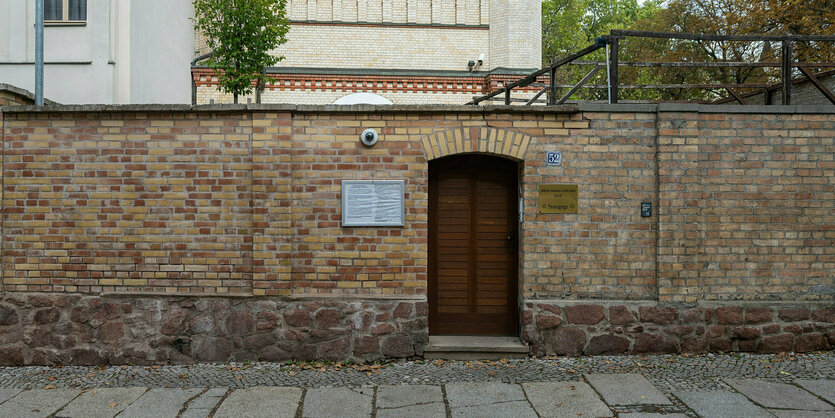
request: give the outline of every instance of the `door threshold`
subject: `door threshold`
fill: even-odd
[[[428,359],[473,360],[495,360],[507,358],[525,358],[530,354],[530,349],[519,337],[507,336],[465,336],[443,335],[434,335],[429,337],[429,343],[424,352],[424,357]]]

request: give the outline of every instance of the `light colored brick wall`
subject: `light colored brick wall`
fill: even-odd
[[[526,156],[523,180],[525,219],[523,224],[524,242],[522,261],[525,283],[521,293],[526,297],[630,299],[654,299],[656,295],[654,245],[656,234],[653,218],[641,218],[639,210],[641,201],[656,201],[655,180],[655,131],[653,114],[617,113],[587,113],[570,115],[546,115],[544,120],[518,120],[514,118],[495,122],[490,125],[513,127],[541,139],[532,144]],[[579,214],[540,214],[538,208],[538,188],[539,184],[578,184]],[[558,167],[545,165],[546,151],[562,151],[563,163]]]
[[[835,117],[831,114],[702,114],[695,112],[662,113],[659,123],[659,197],[663,205],[659,241],[659,291],[661,300],[678,301],[756,299],[779,300],[802,300],[833,299],[831,290],[835,282],[835,171]]]
[[[288,37],[288,42],[274,52],[286,58],[276,66],[289,67],[355,68],[375,69],[444,70],[468,71],[467,61],[477,59],[480,53],[487,54],[489,50],[489,31],[474,29],[440,28],[425,28],[292,24]],[[490,65],[488,60],[484,68]]]
[[[286,43],[272,53],[286,58],[276,66],[287,67],[405,69],[423,69],[468,71],[467,62],[484,54],[485,60],[479,70],[490,70],[498,67],[509,68],[540,68],[541,43],[540,0],[291,0],[286,11],[291,22]],[[195,56],[207,52],[205,38],[201,34],[195,33]]]
[[[292,21],[306,21],[358,23],[394,23],[460,25],[478,25],[487,24],[486,18],[489,8],[489,0],[289,0],[287,10],[287,16]]]
[[[541,0],[493,0],[491,2],[489,23],[490,27],[490,49],[489,53],[491,69],[499,67],[508,68],[539,68],[541,64]]]
[[[709,110],[630,112],[621,105],[616,110],[544,112],[535,109],[435,111],[328,112],[323,110],[176,112],[7,113],[3,115],[3,282],[5,291],[228,293],[267,295],[308,294],[421,295],[427,292],[427,158],[477,150],[520,160],[523,206],[519,291],[524,299],[627,299],[685,302],[727,300],[832,301],[835,276],[835,114],[719,113]],[[340,180],[364,178],[406,180],[406,226],[402,228],[344,228],[340,226]],[[539,214],[537,184],[579,184],[579,214]],[[365,149],[356,138],[369,126],[382,134],[377,146]],[[562,167],[544,165],[546,151],[563,151]],[[640,218],[640,202],[653,202],[653,218]]]
[[[34,115],[4,114],[4,233],[3,250],[4,290],[20,290],[95,293],[113,291],[131,291],[227,293],[249,293],[252,285],[251,214],[251,119],[245,114],[204,114],[104,113],[100,114],[45,113]]]

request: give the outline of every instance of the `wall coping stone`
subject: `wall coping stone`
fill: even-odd
[[[683,103],[640,104],[632,103],[613,104],[601,103],[581,103],[577,105],[580,112],[640,113],[673,112],[713,113],[734,114],[835,114],[835,106],[829,105],[716,105],[705,104]]]
[[[714,105],[679,103],[643,104],[628,103],[616,104],[594,103],[580,103],[576,105],[545,106],[495,105],[484,106],[462,105],[304,105],[282,104],[236,104],[189,105],[181,104],[81,105],[50,105],[39,107],[32,105],[4,106],[0,108],[1,113],[49,113],[72,112],[248,112],[259,111],[315,113],[507,113],[538,114],[592,112],[632,113],[679,112],[737,114],[835,114],[835,106],[827,105]]]
[[[484,106],[462,105],[304,105],[282,104],[216,104],[210,105],[154,104],[114,105],[95,104],[97,105],[54,105],[40,107],[29,105],[0,107],[0,112],[7,113],[51,113],[74,112],[286,112],[309,113],[465,113],[572,113],[580,112],[576,106],[571,105],[551,106],[510,106],[498,105]]]

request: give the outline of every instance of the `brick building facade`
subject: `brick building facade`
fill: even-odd
[[[577,355],[626,352],[803,351],[827,349],[835,343],[835,114],[830,107],[666,105],[588,105],[577,107],[406,107],[254,105],[250,106],[4,107],[2,115],[2,295],[0,299],[0,359],[4,364],[183,363],[197,361],[313,359],[360,360],[421,355],[434,326],[438,288],[438,232],[431,227],[437,202],[431,173],[441,160],[466,162],[473,155],[491,155],[518,169],[519,219],[508,226],[519,236],[488,257],[519,261],[506,309],[518,317],[512,333],[531,345],[533,353]],[[405,181],[403,227],[343,227],[341,222],[342,180],[389,179]],[[542,184],[577,185],[577,213],[551,214],[540,211]],[[357,136],[368,127],[381,133],[376,146],[363,147]],[[546,164],[548,151],[562,151],[560,166]],[[652,203],[651,217],[640,216],[643,202]]]
[[[376,93],[397,104],[464,104],[474,96],[486,93],[506,79],[515,79],[541,67],[541,1],[535,0],[289,0],[287,10],[290,26],[286,43],[275,50],[274,54],[285,58],[266,72],[277,81],[267,84],[261,98],[262,103],[330,104],[342,97],[357,92]],[[232,96],[217,91],[217,80],[212,71],[197,64],[192,70],[197,104],[232,103]],[[195,56],[207,53],[205,40],[197,33],[195,41]],[[244,97],[242,101],[256,103],[255,97]],[[475,67],[467,67],[471,60]]]

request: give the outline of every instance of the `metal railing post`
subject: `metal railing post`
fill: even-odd
[[[610,38],[609,71],[609,102],[615,104],[618,102],[618,46],[619,40],[615,37]]]
[[[43,93],[44,59],[43,51],[44,19],[44,0],[36,0],[35,3],[35,89],[35,106],[43,106]]]
[[[782,96],[782,105],[791,105],[791,72],[792,50],[790,40],[782,40],[781,62],[781,70],[782,86],[781,90]]]

